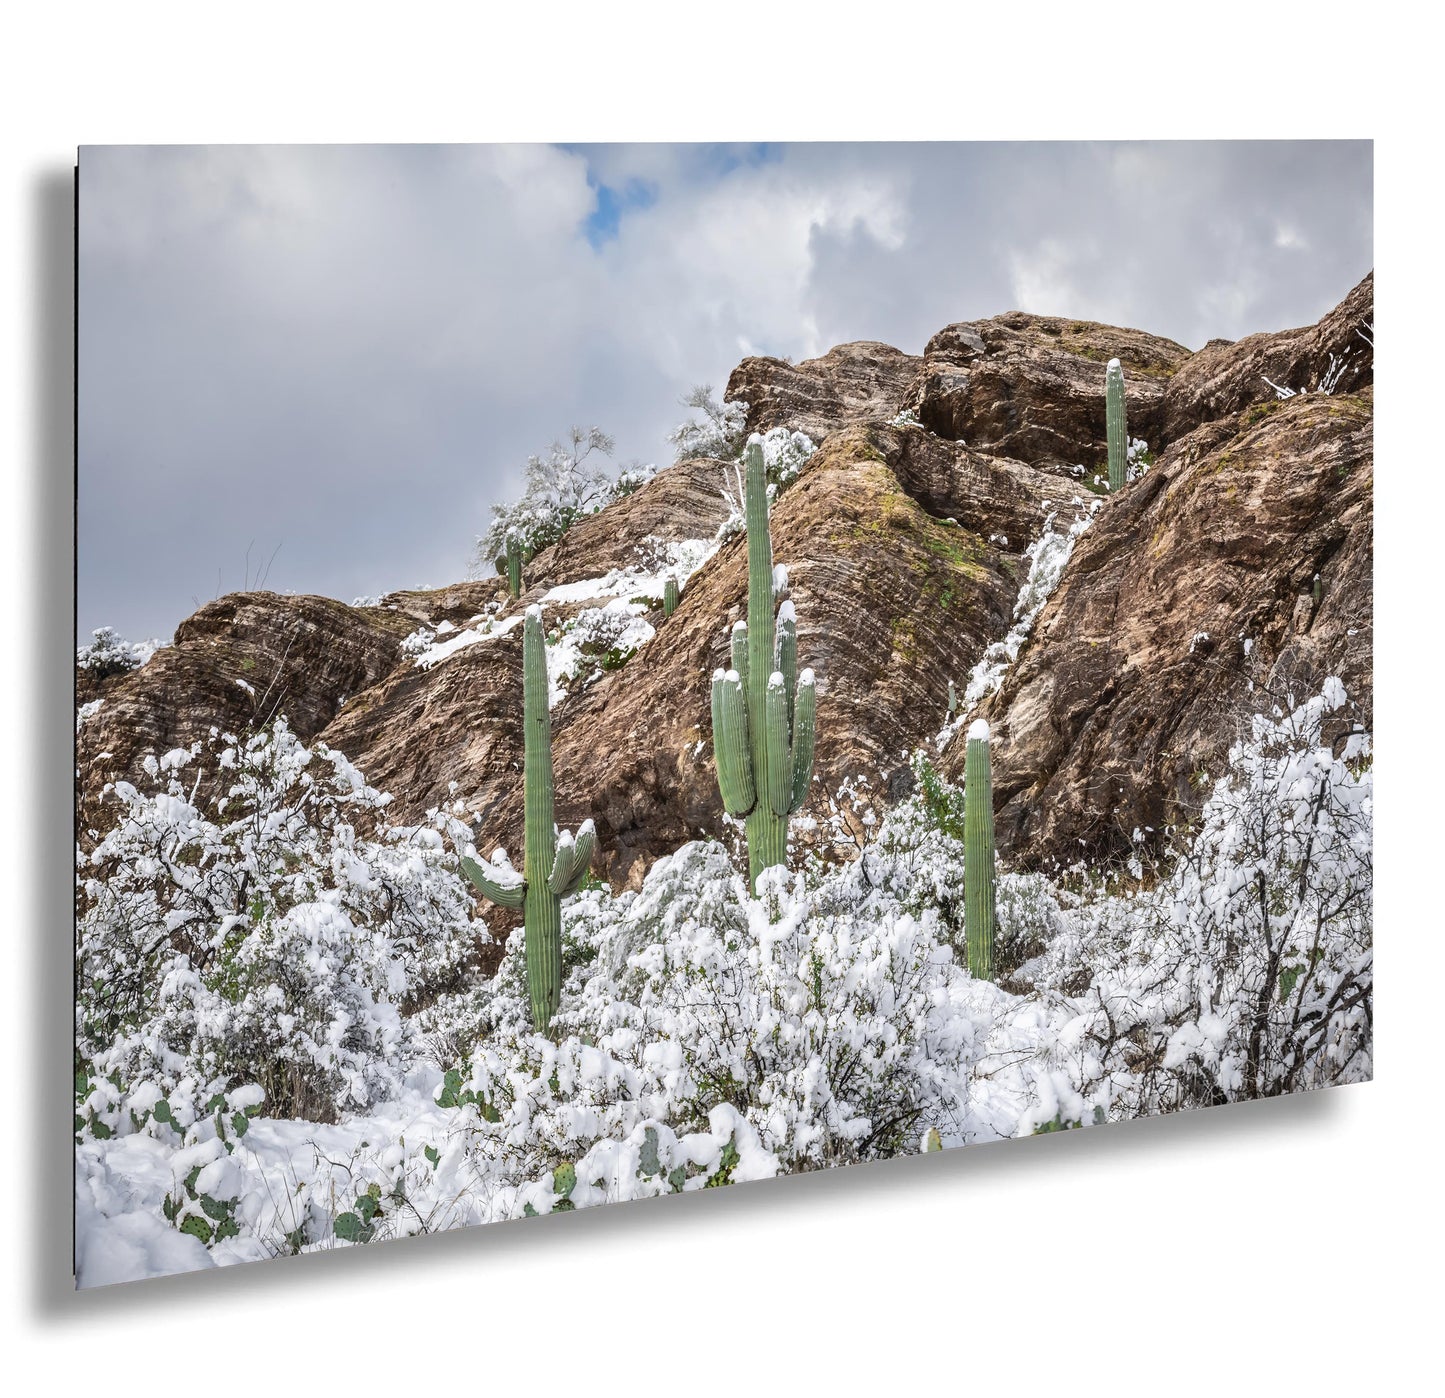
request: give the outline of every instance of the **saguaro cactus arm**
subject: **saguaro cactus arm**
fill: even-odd
[[[792,724],[792,787],[790,812],[798,812],[806,801],[814,764],[816,717],[816,689],[814,673],[809,667],[799,674]]]
[[[557,850],[552,872],[548,881],[549,890],[560,897],[568,897],[575,893],[587,876],[595,843],[595,827],[590,819],[579,828],[575,837],[569,832],[564,831],[557,837]]]
[[[731,649],[732,669],[738,676],[745,693],[747,689],[748,659],[749,652],[747,623],[741,620],[733,625],[731,636]]]
[[[1106,372],[1106,406],[1109,484],[1111,492],[1121,489],[1127,482],[1127,438],[1124,377],[1121,362],[1116,358],[1109,360]]]
[[[738,817],[750,814],[756,802],[756,793],[751,762],[746,701],[741,678],[735,670],[725,672],[716,670],[712,682],[712,711],[715,753],[720,793],[729,814]]]
[[[522,908],[526,890],[525,879],[512,868],[496,858],[504,853],[498,849],[493,861],[481,861],[463,856],[461,866],[467,877],[482,895],[498,906],[510,909]]]
[[[775,671],[770,677],[766,694],[765,724],[768,755],[768,801],[774,813],[780,817],[786,817],[792,809],[792,746],[787,715],[788,697],[783,674]]]
[[[777,622],[777,657],[776,668],[782,675],[786,699],[788,725],[790,729],[793,721],[794,698],[798,680],[796,614],[791,600],[785,600],[778,609]]]

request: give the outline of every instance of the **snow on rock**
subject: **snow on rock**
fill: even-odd
[[[521,617],[515,615],[500,621],[487,620],[480,626],[455,631],[444,641],[435,641],[424,646],[416,655],[414,667],[427,671],[463,649],[475,644],[496,639],[511,632],[521,622]],[[443,628],[439,626],[435,634],[443,634]]]
[[[1057,586],[1078,539],[1091,523],[1102,502],[1096,500],[1086,509],[1081,511],[1066,531],[1052,528],[1057,513],[1048,515],[1041,535],[1026,551],[1029,569],[1015,604],[1013,624],[1002,640],[990,644],[972,670],[956,714],[940,731],[935,740],[937,750],[944,749],[977,705],[1001,687],[1008,668],[1017,658],[1039,615]]]

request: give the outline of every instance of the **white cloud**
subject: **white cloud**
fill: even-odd
[[[1369,145],[811,145],[768,150],[746,147],[333,147],[86,149],[81,155],[80,624],[162,635],[199,600],[241,585],[247,544],[266,554],[283,539],[271,585],[347,596],[459,577],[489,501],[516,491],[522,461],[573,422],[599,423],[617,436],[620,457],[666,458],[665,432],[682,416],[675,400],[695,382],[721,383],[746,352],[811,357],[846,339],[883,339],[915,352],[941,325],[1021,307],[1141,326],[1189,342],[1314,319],[1370,266]],[[585,234],[600,185],[647,192],[621,209],[614,234],[594,247]]]

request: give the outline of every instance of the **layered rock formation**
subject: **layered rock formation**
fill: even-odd
[[[861,778],[880,805],[909,787],[908,755],[943,727],[950,679],[961,693],[986,648],[1008,630],[1035,540],[1094,513],[1022,653],[980,708],[996,726],[994,791],[1004,857],[1020,866],[1114,853],[1140,828],[1187,817],[1245,715],[1267,692],[1304,692],[1327,674],[1340,674],[1368,724],[1371,692],[1372,282],[1369,277],[1318,326],[1189,351],[1141,332],[1022,313],[946,327],[917,357],[874,343],[846,345],[799,365],[749,358],[731,376],[728,397],[748,401],[751,431],[784,425],[807,432],[821,448],[774,503],[774,556],[790,568],[801,660],[819,675],[818,760],[810,816],[825,823],[840,785]],[[457,798],[474,814],[483,849],[520,842],[520,631],[507,625],[532,601],[558,626],[589,605],[587,582],[632,565],[654,566],[669,543],[713,539],[726,517],[724,464],[698,459],[669,468],[529,562],[518,602],[494,579],[390,596],[375,608],[259,593],[221,599],[198,612],[143,669],[95,685],[100,707],[78,732],[84,830],[106,776],[138,777],[144,755],[284,712],[298,733],[344,751],[405,817]],[[743,540],[732,538],[691,578],[675,615],[636,599],[656,634],[622,665],[571,691],[552,711],[559,822],[597,822],[597,870],[618,885],[636,884],[650,861],[696,835],[726,833],[712,762],[707,685],[747,594]],[[1157,459],[1142,478],[1104,499],[1092,479],[1105,460],[1104,363],[1116,354],[1126,366],[1130,435],[1147,439]],[[419,624],[492,632],[423,669],[400,644]],[[961,776],[962,744],[942,750],[944,771]]]

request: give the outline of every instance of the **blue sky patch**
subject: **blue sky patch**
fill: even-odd
[[[658,194],[656,186],[640,179],[632,179],[620,188],[590,181],[597,194],[597,206],[584,222],[584,233],[593,250],[598,250],[607,242],[617,237],[621,218],[625,211],[648,208],[656,202]]]

